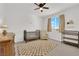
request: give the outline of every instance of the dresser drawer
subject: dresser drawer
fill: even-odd
[[[4,54],[4,47],[0,46],[0,56],[3,56]]]

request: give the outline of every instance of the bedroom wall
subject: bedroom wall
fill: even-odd
[[[4,4],[2,3],[0,3],[0,27],[2,25],[4,13]],[[0,34],[2,31],[2,29],[0,29]]]
[[[66,10],[60,12],[56,14],[58,16],[62,14],[66,15],[65,16],[65,30],[75,30],[79,31],[79,25],[78,27],[79,23],[79,5],[77,5],[73,7]],[[51,39],[57,40],[58,41],[62,41],[61,33],[57,32],[59,31],[54,31],[53,29],[53,31],[48,33],[48,37]],[[47,20],[48,16],[44,16],[43,18],[42,16],[43,22],[43,27],[42,28],[46,30],[47,30]],[[73,24],[68,25],[67,23],[70,19],[75,23]],[[54,16],[52,15],[51,15],[49,16]]]
[[[2,20],[4,16],[6,19],[5,18],[6,23],[8,26],[8,31],[10,32],[14,32],[16,36],[15,38],[15,42],[23,41],[23,30],[25,29],[29,31],[33,31],[37,29],[43,30],[47,30],[47,17],[49,16],[44,16],[40,17],[36,15],[34,13],[33,14],[31,9],[33,8],[30,9],[29,6],[30,8],[31,4],[16,4],[12,3],[14,4],[0,4],[0,17]],[[75,23],[71,25],[67,25],[65,22],[65,29],[70,29],[79,30],[79,25],[78,27],[79,23],[78,21],[79,19],[79,6],[78,8],[79,4],[78,6],[76,6],[72,8],[68,9],[64,11],[62,11],[56,15],[64,14],[65,16],[66,23],[69,19],[72,19],[74,22]],[[50,39],[54,39],[60,41],[61,41],[61,33],[54,31],[53,32],[49,32],[48,34]]]
[[[0,3],[0,18],[4,17],[3,16],[4,8],[4,4],[2,3]]]
[[[14,32],[16,36],[15,37],[15,42],[23,41],[23,31],[25,30],[30,31],[41,30],[41,18],[38,16],[32,13],[31,14],[31,9],[28,9],[30,5],[31,4],[5,4],[5,8],[4,15],[6,18],[6,23],[8,26],[8,31],[10,32]]]
[[[69,9],[70,10],[68,10],[62,13],[66,14],[65,15],[65,29],[68,30],[66,29],[70,30],[68,29],[73,30],[78,30],[79,32],[79,25],[78,27],[79,23],[79,5],[78,5],[74,7]],[[67,22],[71,19],[74,23],[75,24],[69,24],[68,26]]]

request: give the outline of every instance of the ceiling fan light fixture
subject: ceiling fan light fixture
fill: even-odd
[[[40,8],[40,10],[43,10],[43,8]]]
[[[43,10],[40,11],[43,12]]]

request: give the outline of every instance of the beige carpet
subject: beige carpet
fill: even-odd
[[[17,49],[18,53],[18,55],[23,56],[45,56],[46,55],[53,50],[56,46],[56,44],[52,44],[54,43],[48,40],[34,40],[36,41],[32,41],[25,43],[16,44]]]

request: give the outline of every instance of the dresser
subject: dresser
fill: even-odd
[[[15,54],[14,41],[14,36],[16,36],[12,33],[7,33],[7,35],[3,36],[5,35],[0,34],[0,56],[14,56]]]

